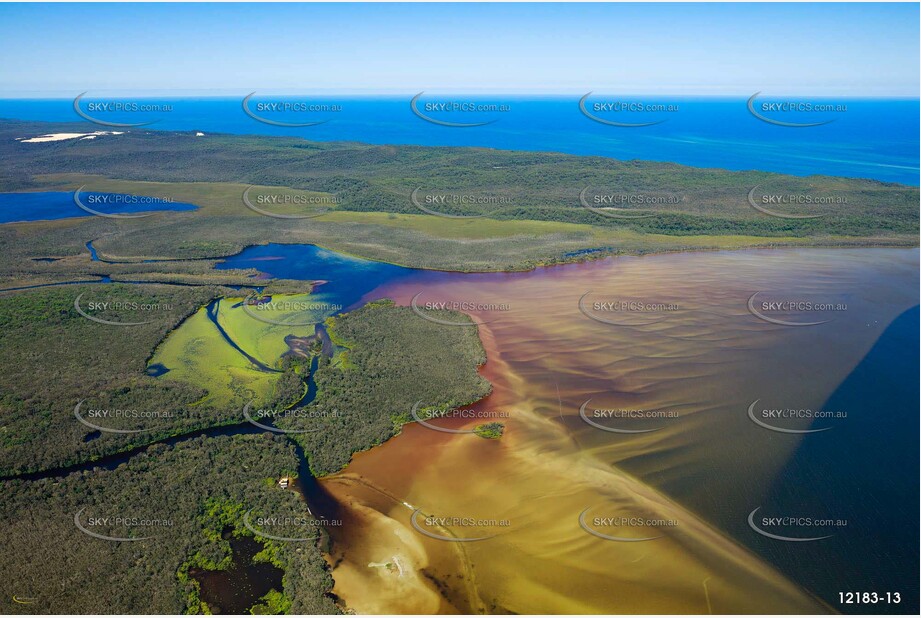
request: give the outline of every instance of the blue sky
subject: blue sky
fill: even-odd
[[[73,96],[83,91],[228,94],[253,91],[363,93],[414,93],[422,90],[461,93],[581,93],[588,92],[748,95],[758,90],[778,94],[873,96],[918,96],[919,86],[919,8],[917,4],[822,4],[287,4],[0,4],[0,96]]]

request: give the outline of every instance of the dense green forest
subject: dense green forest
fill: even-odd
[[[322,431],[289,435],[257,434],[183,439],[167,444],[158,439],[220,424],[241,424],[240,411],[195,405],[207,396],[207,383],[196,386],[154,377],[145,372],[152,349],[191,313],[225,290],[221,288],[115,284],[39,289],[0,297],[0,361],[7,370],[2,373],[2,451],[4,476],[79,463],[133,447],[143,448],[113,470],[99,467],[2,480],[4,499],[0,512],[10,536],[0,556],[0,584],[7,613],[197,613],[211,610],[199,594],[193,569],[227,569],[232,559],[227,535],[253,535],[244,517],[304,519],[307,506],[277,486],[277,479],[300,470],[292,438],[299,442],[316,474],[339,470],[353,454],[389,439],[410,417],[411,404],[420,399],[442,406],[467,403],[486,395],[490,386],[475,370],[486,359],[475,329],[447,329],[418,318],[409,309],[381,300],[327,321],[336,354],[323,357],[316,372],[317,396],[310,410],[336,410],[334,415],[278,420],[278,427],[295,430],[322,425]],[[273,537],[313,539],[296,543],[255,536],[265,546],[258,556],[284,570],[283,589],[267,595],[254,612],[329,613],[337,609],[327,594],[332,582],[317,544],[319,527],[300,524],[265,529]],[[73,301],[80,294],[96,303],[111,299],[170,308],[155,320],[132,328],[130,337],[78,314]],[[83,409],[106,408],[169,411],[171,416],[139,419],[92,419],[104,425],[147,429],[139,434],[96,433],[74,418],[74,402],[85,399],[95,402]],[[302,394],[308,374],[308,359],[288,355],[280,360],[275,398],[265,404],[280,409]],[[107,522],[91,530],[117,539],[153,535],[154,539],[116,542],[88,536],[74,524],[78,512],[85,522],[112,516],[158,522],[153,528]],[[138,316],[108,308],[93,317],[125,322]],[[446,312],[447,319],[466,320],[463,314]]]
[[[16,139],[48,133],[92,131],[86,124],[0,121],[0,191],[89,190],[161,196],[195,204],[199,209],[130,220],[88,217],[0,225],[0,514],[9,527],[0,560],[0,585],[5,613],[195,613],[208,611],[193,575],[196,569],[226,569],[232,559],[228,537],[252,535],[246,517],[302,516],[307,506],[275,483],[280,476],[302,474],[299,449],[316,476],[338,471],[357,453],[397,435],[416,403],[443,408],[468,404],[488,394],[490,386],[476,368],[487,360],[475,328],[443,328],[385,300],[325,320],[333,354],[324,353],[316,335],[283,331],[303,346],[271,359],[253,360],[264,332],[245,326],[224,306],[223,327],[249,348],[213,347],[224,335],[207,318],[207,307],[236,302],[256,284],[268,293],[310,294],[312,282],[260,279],[256,270],[214,270],[217,261],[248,246],[269,243],[312,243],[351,254],[415,267],[467,271],[519,270],[610,255],[689,250],[787,246],[917,246],[919,188],[866,180],[691,168],[675,164],[486,149],[318,143],[293,138],[194,134],[139,129],[95,139],[27,144]],[[281,537],[309,536],[307,543],[260,538],[259,558],[284,570],[283,589],[270,591],[254,612],[329,613],[337,611],[316,528],[271,530]],[[261,193],[324,195],[332,206],[313,219],[277,219],[246,207],[243,194],[252,184]],[[166,521],[145,540],[114,542],[87,535],[74,523],[112,515]],[[766,195],[829,197],[821,206],[764,202],[783,215],[822,215],[812,219],[771,216],[750,203]],[[243,405],[258,396],[257,406],[277,412],[267,422],[291,434],[262,433],[244,421]],[[102,535],[135,538],[143,533],[131,525],[101,523]],[[134,453],[114,470],[86,464],[126,450]],[[312,361],[316,397],[296,416],[291,408],[308,389]],[[247,435],[196,436],[194,432],[223,426],[246,427]],[[433,194],[486,198],[483,203],[425,202]],[[500,439],[505,426],[489,422],[474,429],[481,438]],[[463,313],[443,312],[448,321],[469,320]]]
[[[113,284],[48,288],[0,296],[0,420],[0,472],[2,476],[76,463],[175,434],[230,421],[228,412],[190,405],[206,395],[203,388],[163,381],[146,374],[146,362],[154,347],[184,318],[221,291],[217,288],[162,286],[134,286]],[[83,293],[82,304],[89,313],[92,302],[119,302],[157,305],[170,308],[159,311],[94,311],[90,314],[111,321],[150,321],[144,325],[121,327],[97,323],[82,317],[73,306],[76,298]],[[76,420],[74,410],[79,401],[85,401],[82,412],[92,423],[123,430],[148,429],[138,433],[97,432]],[[136,410],[138,415],[91,419],[94,409]]]
[[[35,481],[17,480],[0,481],[4,498],[0,503],[0,517],[5,522],[4,549],[0,554],[0,610],[8,614],[58,613],[109,614],[185,613],[202,611],[196,582],[187,576],[189,565],[226,567],[231,559],[230,545],[219,532],[228,526],[239,534],[249,534],[242,516],[252,508],[251,519],[278,517],[311,519],[305,504],[293,492],[281,490],[276,482],[280,475],[295,473],[299,462],[288,439],[268,434],[194,439],[171,446],[154,445],[113,470],[98,469]],[[283,590],[278,590],[293,613],[316,614],[337,613],[337,608],[327,593],[333,583],[316,541],[280,542],[255,536],[265,542],[264,558],[284,569]],[[294,526],[294,530],[271,529],[271,535],[312,539],[318,535],[316,526]],[[95,534],[119,539],[149,537],[145,540],[115,541],[91,536],[76,526],[75,517],[83,528]]]
[[[918,230],[918,188],[869,180],[695,168],[668,163],[476,148],[383,146],[338,142],[319,143],[294,138],[135,130],[94,139],[28,144],[16,139],[50,132],[89,130],[85,124],[0,121],[0,191],[96,189],[166,197],[199,205],[196,211],[163,213],[136,221],[92,218],[0,225],[1,287],[105,276],[174,282],[241,283],[253,272],[212,272],[213,260],[267,242],[310,243],[361,256],[415,267],[467,271],[523,270],[542,265],[621,254],[704,249],[786,246],[916,246]],[[242,194],[252,184],[256,194],[287,195],[299,191],[328,198],[327,207],[307,209],[317,218],[281,219],[261,215],[244,205]],[[105,262],[89,262],[85,243],[91,239]],[[751,206],[749,192],[756,204],[783,215],[819,217],[798,219],[772,216]],[[481,217],[455,220],[430,213]],[[174,261],[141,263],[144,257]],[[278,213],[304,214],[284,207]],[[774,197],[792,201],[772,204]],[[798,203],[803,198],[824,203]]]
[[[207,399],[209,388],[221,388],[201,380],[189,382],[148,375],[148,364],[154,349],[188,316],[226,289],[203,287],[113,284],[109,285],[53,287],[0,296],[0,389],[0,477],[71,465],[202,428],[245,422],[241,408],[253,397],[244,390],[230,406],[212,406]],[[318,392],[308,416],[281,418],[280,427],[301,422],[324,430],[298,435],[316,472],[333,472],[346,464],[353,453],[380,443],[396,433],[416,401],[424,400],[434,405],[459,405],[480,399],[490,387],[475,371],[487,359],[474,329],[449,329],[419,319],[407,308],[380,301],[330,320],[330,334],[349,348],[332,359],[322,357],[315,376]],[[303,394],[308,373],[307,359],[289,356],[280,360],[270,398],[259,402],[263,407],[280,410],[292,405]],[[169,307],[161,312],[99,311],[94,316],[112,321],[151,320],[146,324],[124,327],[96,323],[77,313],[73,301],[82,294],[84,303],[114,301]],[[93,424],[134,433],[98,432],[75,419],[75,406],[82,400],[81,415]],[[110,411],[105,417],[92,417],[100,409]],[[452,313],[452,319],[466,319],[463,314]],[[133,412],[115,417],[113,411]]]
[[[352,453],[382,443],[397,433],[403,423],[412,421],[410,411],[417,400],[444,407],[464,405],[488,395],[490,384],[476,372],[476,367],[487,360],[475,328],[449,328],[421,319],[409,308],[382,301],[368,304],[357,310],[328,320],[329,336],[347,349],[331,359],[323,357],[316,373],[317,396],[310,408],[320,413],[304,419],[286,419],[278,425],[289,430],[321,429],[307,433],[292,434],[308,455],[311,468],[317,476],[340,470],[348,462]],[[470,318],[455,312],[444,312],[444,319],[461,320]]]
[[[16,136],[85,129],[86,125],[0,122],[0,157],[9,162],[0,186],[5,190],[35,189],[45,184],[34,177],[44,174],[78,173],[141,181],[182,182],[228,182],[297,188],[335,195],[337,210],[421,214],[409,196],[418,188],[422,195],[472,196],[487,203],[431,205],[427,208],[444,214],[485,216],[501,220],[540,220],[614,227],[661,234],[732,234],[782,236],[842,235],[867,236],[918,230],[917,188],[875,181],[814,176],[806,178],[763,172],[694,168],[677,164],[479,148],[384,146],[336,142],[311,142],[296,138],[212,135],[202,140],[187,132],[134,131],[101,139],[37,145],[18,143]],[[765,216],[747,204],[747,194],[756,186],[764,193],[825,196],[833,201],[806,212],[828,215],[820,219],[794,220]],[[642,219],[606,218],[581,207],[578,197],[585,188],[590,200],[597,195],[630,196],[620,207],[629,215],[652,214]]]

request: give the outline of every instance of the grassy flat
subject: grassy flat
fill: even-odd
[[[260,370],[225,340],[207,315],[207,309],[203,307],[184,322],[159,345],[151,360],[151,364],[161,364],[170,370],[159,379],[167,381],[198,385],[208,391],[207,404],[212,407],[242,410],[242,406],[252,399],[263,400],[269,396],[277,376],[272,373]]]
[[[245,298],[224,298],[219,303],[218,320],[231,338],[242,348],[270,367],[276,367],[282,355],[291,350],[284,340],[287,335],[304,338],[314,334],[316,324],[321,323],[328,316],[329,312],[303,310],[299,307],[311,307],[320,302],[309,294],[284,295],[272,295],[272,305],[242,307]]]

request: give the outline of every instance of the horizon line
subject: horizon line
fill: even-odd
[[[374,98],[395,98],[412,97],[423,92],[433,97],[455,96],[498,97],[535,97],[556,98],[581,97],[590,92],[595,96],[696,98],[723,99],[749,98],[757,93],[763,98],[790,97],[801,97],[847,99],[890,99],[921,100],[921,92],[910,93],[839,93],[773,90],[720,92],[704,92],[630,91],[616,92],[600,89],[593,90],[535,91],[518,90],[514,91],[462,90],[450,91],[436,88],[417,90],[291,90],[267,88],[263,89],[220,89],[190,90],[134,89],[116,90],[101,88],[82,91],[88,99],[107,97],[116,98],[209,98],[216,99],[244,97],[253,92],[263,96],[308,96]],[[0,91],[0,100],[73,100],[82,93],[75,89],[64,92],[60,90],[16,90],[6,93]]]

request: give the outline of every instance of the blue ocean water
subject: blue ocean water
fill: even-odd
[[[23,192],[19,193],[0,193],[0,223],[63,219],[67,218],[95,216],[76,205],[73,192]],[[81,202],[90,209],[107,214],[122,214],[161,211],[165,210],[178,211],[194,210],[198,207],[191,204],[127,195],[84,191],[79,194]]]
[[[810,560],[803,560],[802,553],[785,544],[751,534],[754,546],[798,582],[816,592],[842,613],[900,614],[917,613],[919,605],[919,535],[916,510],[919,499],[919,472],[914,455],[918,450],[919,414],[918,376],[921,369],[919,358],[919,306],[915,306],[893,321],[865,357],[820,409],[848,411],[848,418],[833,425],[834,437],[816,434],[805,439],[764,498],[772,512],[821,514],[848,521],[846,529],[823,542],[809,544]],[[839,603],[839,591],[899,592],[902,602],[849,606]],[[816,565],[834,565],[834,568],[816,568]]]
[[[409,96],[256,98],[250,102],[249,109],[265,119],[284,122],[324,122],[310,127],[280,127],[258,121],[243,111],[242,97],[144,99],[146,103],[170,108],[159,112],[93,113],[94,117],[114,122],[155,122],[139,130],[153,129],[296,136],[319,141],[344,140],[380,144],[412,144],[436,146],[471,146],[603,156],[627,160],[638,159],[675,162],[693,166],[739,170],[756,169],[804,176],[816,174],[868,178],[919,185],[919,101],[915,99],[845,99],[832,104],[846,106],[846,111],[802,113],[763,113],[777,120],[803,122],[832,120],[822,126],[795,128],[780,126],[759,120],[749,112],[745,98],[683,97],[616,97],[618,101],[674,106],[674,112],[596,113],[601,118],[635,123],[665,121],[649,127],[616,127],[591,120],[579,110],[579,96],[527,97],[423,97],[416,108],[435,120],[464,123],[491,122],[484,126],[457,128],[427,122],[413,113]],[[55,121],[81,121],[69,99],[0,99],[0,118]],[[426,111],[426,103],[462,101],[506,106],[506,110],[463,112]],[[259,110],[259,104],[272,101],[338,106],[338,110],[273,113]],[[587,103],[609,101],[614,97],[594,96]]]

